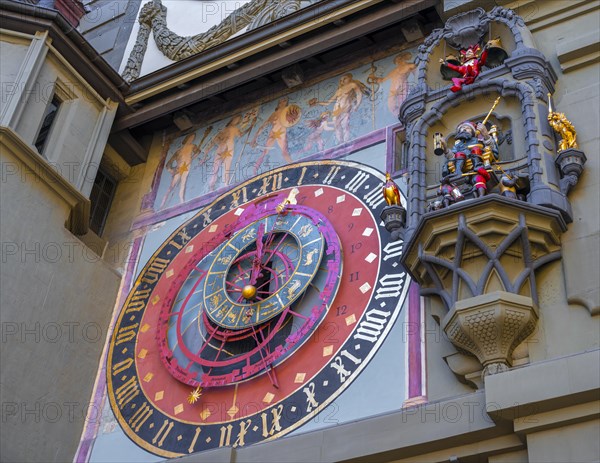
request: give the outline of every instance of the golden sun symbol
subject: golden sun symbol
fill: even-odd
[[[197,388],[192,391],[188,397],[188,402],[189,404],[193,404],[198,401],[202,394],[202,387],[198,386]]]

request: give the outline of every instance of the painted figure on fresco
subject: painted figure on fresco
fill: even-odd
[[[166,164],[165,167],[171,175],[171,182],[159,208],[163,208],[177,187],[179,187],[178,195],[180,202],[184,201],[186,186],[191,164],[194,159],[199,155],[201,143],[196,146],[193,142],[196,136],[196,133],[189,133],[183,140],[182,145],[172,156]]]
[[[225,127],[214,136],[206,147],[204,157],[204,162],[208,161],[208,156],[211,150],[216,147],[213,163],[213,169],[209,184],[209,188],[213,190],[219,178],[219,170],[223,167],[223,175],[222,182],[226,185],[229,185],[232,173],[231,168],[235,150],[235,143],[236,139],[242,136],[249,131],[249,128],[245,130],[240,127],[242,120],[242,116],[238,114],[232,117]]]
[[[440,59],[440,63],[461,74],[462,77],[452,77],[453,86],[451,88],[451,92],[457,92],[461,90],[464,85],[472,84],[480,74],[482,66],[486,63],[488,52],[488,45],[485,46],[480,56],[477,55],[480,49],[479,45],[469,46],[466,50],[460,50],[460,56],[461,64],[457,65],[450,62],[445,59]]]
[[[279,148],[285,162],[289,163],[293,162],[292,158],[289,152],[287,136],[287,129],[297,124],[301,117],[301,108],[294,104],[288,105],[289,101],[287,97],[283,97],[278,102],[277,106],[273,112],[258,129],[251,143],[251,147],[256,147],[259,135],[269,126],[270,127],[265,145],[261,147],[263,151],[256,162],[254,170],[254,175],[258,174],[266,156],[276,143]]]
[[[301,154],[306,154],[312,151],[315,146],[318,151],[324,151],[325,141],[322,134],[326,131],[333,131],[334,127],[330,123],[329,119],[331,115],[331,111],[324,111],[317,119],[313,119],[306,122],[306,125],[309,130],[309,134],[307,138]]]
[[[389,80],[390,82],[390,90],[387,99],[387,103],[389,111],[396,116],[398,115],[400,106],[408,92],[408,87],[407,83],[409,75],[416,69],[416,64],[409,62],[412,56],[410,52],[404,52],[394,57],[394,64],[397,66],[389,72],[385,77],[377,77],[376,82],[380,84]]]
[[[404,95],[407,78],[414,67],[410,62],[415,53],[402,52],[372,63],[370,79],[360,77],[359,72],[366,72],[363,68],[328,79],[329,90],[318,99],[294,103],[301,97],[298,92],[265,103],[215,122],[202,140],[202,133],[207,127],[196,128],[195,134],[178,134],[170,148],[165,147],[165,160],[161,171],[153,185],[153,202],[156,210],[189,200],[192,194],[196,197],[238,181],[235,176],[247,171],[236,168],[237,163],[243,162],[249,167],[248,176],[264,171],[268,161],[289,163],[340,144],[346,143],[375,129],[396,123],[395,112]],[[369,107],[375,95],[387,102],[386,108]],[[365,122],[372,110],[373,127]],[[379,111],[376,126],[374,114]],[[302,129],[293,129],[302,125]],[[194,181],[187,183],[190,178]]]
[[[361,103],[363,95],[370,96],[370,91],[365,84],[353,78],[352,73],[347,73],[341,77],[336,91],[331,98],[326,101],[319,101],[315,99],[311,99],[308,104],[312,106],[316,104],[327,106],[334,102],[332,113],[334,127],[337,143],[344,143],[351,140],[350,127],[350,115],[357,110]]]

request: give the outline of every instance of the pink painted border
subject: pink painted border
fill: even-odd
[[[415,282],[411,281],[409,289],[408,320],[408,365],[409,375],[408,394],[407,401],[424,397],[425,395],[423,380],[424,356],[422,341],[422,325],[424,321],[422,320],[421,299],[419,292],[419,287]]]
[[[92,446],[100,426],[102,409],[104,405],[106,386],[106,361],[108,353],[108,342],[105,342],[104,349],[100,361],[100,368],[94,386],[90,403],[88,407],[88,413],[77,452],[73,461],[76,463],[87,463],[91,454]],[[135,270],[139,259],[144,237],[143,236],[134,239],[131,250],[128,257],[128,262],[125,275],[120,288],[119,295],[107,333],[107,340],[111,337],[118,316],[121,308],[132,286]],[[89,416],[95,412],[95,417]]]

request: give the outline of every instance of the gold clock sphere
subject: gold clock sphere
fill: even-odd
[[[242,296],[247,300],[251,300],[255,297],[257,292],[257,288],[253,285],[246,285],[242,290]]]

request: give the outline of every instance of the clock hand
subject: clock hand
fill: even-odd
[[[258,228],[256,240],[256,255],[252,265],[252,269],[249,284],[251,285],[255,285],[261,270],[262,270],[262,259],[264,252],[265,247],[263,241],[265,226],[264,222],[261,222]]]
[[[279,204],[276,208],[278,214],[282,214],[288,205],[293,205],[297,204],[297,200],[295,199],[299,191],[297,188],[293,188],[290,192],[288,196],[283,202]]]

